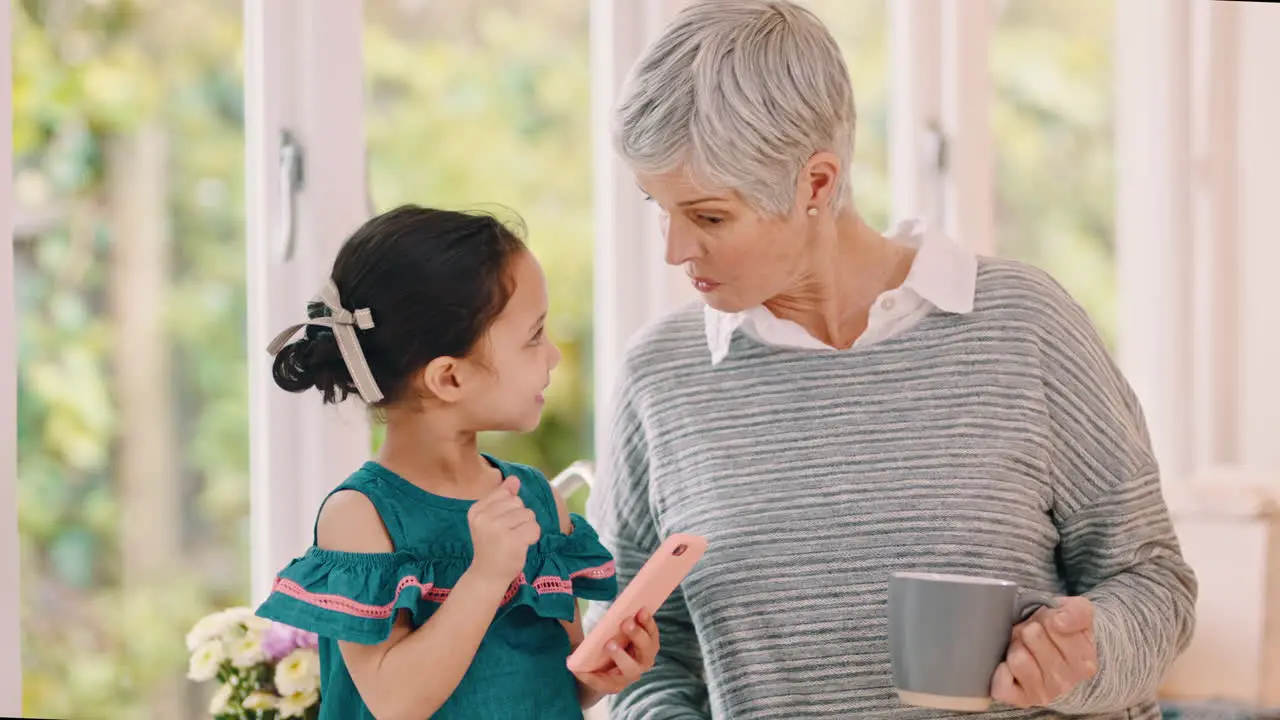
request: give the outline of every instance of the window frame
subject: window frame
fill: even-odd
[[[665,265],[662,252],[659,208],[646,202],[631,173],[615,152],[610,131],[611,116],[628,73],[645,48],[684,4],[686,0],[591,0],[590,17],[591,106],[595,203],[593,340],[594,376],[594,453],[597,458],[606,452],[615,391],[630,338],[640,329],[670,311],[696,299],[696,292],[680,269]]]
[[[0,330],[5,336],[0,339],[0,716],[20,717],[22,713],[21,608],[17,503],[17,312],[15,290],[13,238],[14,218],[12,142],[0,143],[0,217],[5,228],[6,248],[0,255]],[[0,74],[3,90],[0,94],[0,136],[12,139],[12,51],[0,52]],[[0,16],[0,47],[11,48],[12,4],[5,1]]]
[[[888,4],[889,17],[891,89],[889,138],[893,217],[899,220],[918,216],[980,254],[995,254],[996,244],[994,225],[994,149],[990,125],[992,87],[988,50],[994,24],[993,0],[891,0]]]
[[[1269,338],[1246,340],[1246,329],[1263,327],[1275,283],[1234,288],[1250,250],[1265,251],[1261,232],[1273,226],[1259,193],[1278,173],[1264,158],[1236,153],[1245,146],[1280,158],[1280,139],[1268,130],[1280,104],[1266,105],[1260,118],[1238,113],[1238,99],[1266,89],[1264,73],[1239,67],[1235,39],[1253,32],[1232,3],[1130,0],[1116,3],[1117,245],[1121,364],[1145,405],[1158,456],[1168,476],[1181,477],[1195,465],[1277,453],[1263,421],[1280,412],[1257,405],[1280,394],[1280,383],[1266,361]],[[311,523],[325,494],[369,455],[368,419],[357,407],[318,410],[313,396],[293,396],[275,389],[264,347],[277,331],[302,319],[305,303],[319,288],[340,242],[368,215],[363,103],[362,2],[244,1],[246,210],[249,352],[252,598],[265,598],[276,571],[311,542]],[[889,2],[893,85],[890,137],[894,217],[925,216],[981,253],[993,252],[993,154],[987,45],[992,29],[992,0],[893,0]],[[634,331],[695,296],[680,272],[662,262],[657,210],[644,201],[609,141],[608,118],[630,65],[685,0],[591,0],[590,13],[595,210],[595,449],[607,453],[607,423],[626,346]],[[17,318],[12,251],[0,253],[0,373],[0,714],[21,714],[20,610],[17,511]],[[296,200],[296,254],[284,265],[272,259],[286,202],[280,187],[280,136],[288,128],[304,146],[304,186]],[[0,218],[13,230],[12,148],[0,148]],[[0,65],[6,84],[0,100],[0,129],[12,133],[12,54],[5,53]],[[5,3],[0,40],[10,48],[12,5]],[[1280,57],[1280,51],[1253,36],[1253,50]],[[944,140],[948,162],[939,165],[935,141]],[[1215,351],[1193,351],[1208,342]]]
[[[1275,188],[1280,182],[1280,94],[1276,91],[1275,68],[1280,67],[1280,7],[1263,3],[1230,3],[1195,0],[1212,6],[1213,15],[1223,14],[1232,28],[1222,44],[1236,54],[1236,59],[1222,64],[1239,70],[1232,80],[1235,93],[1221,126],[1232,143],[1213,152],[1212,158],[1227,158],[1227,168],[1218,168],[1210,175],[1219,186],[1215,194],[1223,216],[1232,218],[1230,243],[1235,247],[1224,282],[1217,291],[1238,294],[1221,342],[1230,342],[1235,352],[1224,365],[1234,377],[1234,383],[1218,389],[1227,411],[1235,418],[1232,461],[1262,473],[1280,487],[1280,444],[1275,439],[1280,423],[1280,336],[1276,332],[1275,309],[1280,302],[1280,285],[1276,281],[1276,268],[1280,267],[1280,243],[1276,243]],[[1219,77],[1212,77],[1210,86],[1224,81]],[[1234,31],[1240,42],[1235,43],[1229,34]]]
[[[1189,3],[1117,2],[1115,48],[1116,127],[1116,263],[1118,278],[1118,357],[1145,408],[1155,449],[1166,473],[1181,474],[1189,469],[1190,453],[1189,335],[1186,321],[1190,310],[1187,290],[1190,286],[1190,174],[1191,170],[1188,73]]]
[[[269,592],[276,572],[312,542],[312,522],[325,495],[370,455],[369,418],[356,403],[321,409],[315,396],[284,393],[275,386],[265,348],[277,332],[305,318],[305,305],[326,282],[333,258],[344,239],[368,217],[366,178],[362,45],[363,7],[362,2],[316,3],[309,0],[248,0],[244,3],[246,187],[250,455],[251,601],[260,602]],[[289,201],[281,186],[282,133],[288,130],[302,146],[302,186],[294,201],[295,251],[289,262],[279,261],[281,231]]]

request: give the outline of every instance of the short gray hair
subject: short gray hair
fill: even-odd
[[[838,211],[850,201],[849,181],[856,123],[855,103],[848,71],[839,48],[826,27],[809,11],[785,0],[699,0],[684,8],[647,49],[631,71],[615,115],[614,139],[619,152],[635,172],[660,174],[684,166],[695,181],[707,187],[734,189],[756,208],[772,215],[786,215],[792,207],[799,172],[816,151],[830,151],[842,161],[832,206]]]

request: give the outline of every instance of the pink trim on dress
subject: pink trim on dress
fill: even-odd
[[[614,576],[616,572],[616,564],[614,560],[610,560],[604,564],[599,566],[588,568],[571,573],[569,578],[574,579],[581,577],[591,579],[606,579]]]
[[[398,583],[394,599],[386,605],[372,605],[361,603],[339,595],[316,593],[310,592],[294,581],[277,577],[272,590],[320,608],[372,619],[385,619],[391,617],[401,593],[410,588],[417,588],[423,599],[441,604],[449,597],[450,589],[437,587],[432,583],[423,583],[415,577],[407,576]],[[504,605],[512,601],[522,585],[530,585],[538,594],[572,594],[572,582],[555,576],[540,576],[530,583],[522,571],[510,585],[502,601]],[[571,574],[570,578],[606,579],[613,576],[617,570],[613,560],[602,565],[577,571]]]

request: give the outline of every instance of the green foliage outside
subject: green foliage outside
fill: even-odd
[[[528,435],[497,435],[485,438],[486,450],[554,472],[589,453],[591,441],[592,201],[592,148],[588,109],[589,78],[586,4],[574,1],[539,0],[533,3],[464,3],[412,16],[392,11],[390,6],[369,4],[365,35],[367,107],[371,193],[376,209],[383,210],[408,202],[451,208],[485,210],[526,227],[525,238],[547,272],[551,306],[548,331],[564,355],[547,395],[547,411],[538,432]]]
[[[993,87],[992,125],[996,146],[996,214],[998,253],[1024,260],[1049,271],[1088,311],[1108,346],[1114,351],[1117,333],[1114,228],[1114,96],[1111,85],[1114,0],[1000,0],[998,22],[991,44]]]
[[[26,714],[87,720],[202,717],[207,698],[185,679],[184,633],[199,616],[248,600],[248,459],[246,361],[260,354],[245,345],[241,3],[231,0],[197,2],[22,0],[13,4],[15,188],[21,205],[15,242],[19,300],[19,484]],[[377,209],[411,201],[448,207],[511,208],[525,221],[528,240],[547,270],[552,298],[551,334],[564,352],[538,433],[484,438],[487,449],[552,473],[591,453],[592,199],[586,0],[488,0],[463,3],[397,3],[367,0],[365,35],[370,182]],[[1001,251],[1037,262],[1056,273],[1107,328],[1112,313],[1109,43],[1110,3],[1093,0],[1022,0],[1006,5],[992,53],[1000,97],[993,110],[999,153],[999,223]],[[846,52],[861,106],[855,185],[861,209],[877,227],[887,223],[887,21],[884,0],[816,0],[810,4],[833,27]]]
[[[14,246],[19,298],[19,511],[23,607],[24,710],[33,717],[162,718],[189,704],[182,636],[193,621],[212,608],[245,599],[247,588],[247,469],[241,123],[240,6],[232,0],[201,3],[89,2],[13,2],[15,191],[21,206]],[[155,389],[137,394],[116,384],[118,368],[138,370],[157,359],[173,371],[151,379]],[[168,289],[160,306],[132,293],[126,278],[141,278],[163,269]],[[137,207],[130,192],[150,179],[163,178],[163,192]],[[159,471],[133,477],[127,494],[116,467],[124,461]],[[167,411],[151,425],[127,421],[124,414],[147,406]],[[176,496],[164,518],[153,517],[140,498]],[[119,322],[128,315],[130,325],[155,331],[127,337]],[[130,532],[155,530],[154,543]],[[143,232],[163,243],[134,242]],[[162,148],[134,156],[136,148]],[[128,230],[117,221],[132,217]]]

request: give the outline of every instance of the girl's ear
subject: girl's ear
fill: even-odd
[[[456,403],[461,399],[463,392],[462,361],[456,358],[445,356],[433,359],[421,372],[421,382],[424,390],[431,396],[436,398],[445,403]]]

